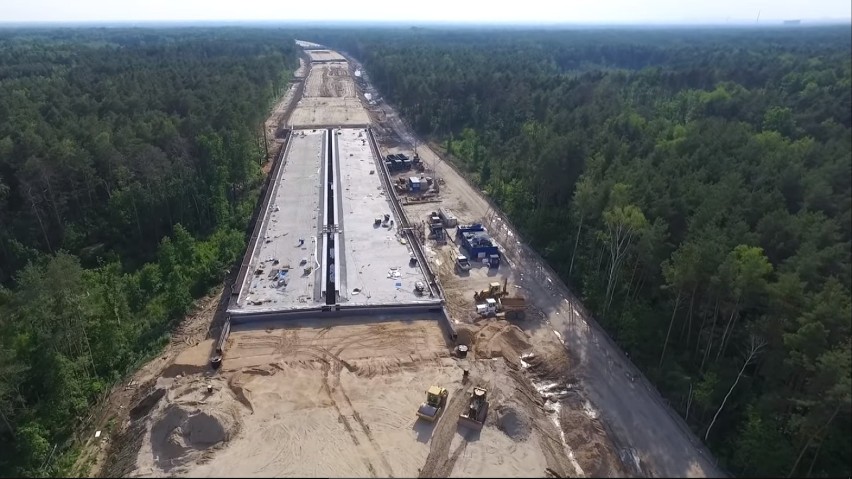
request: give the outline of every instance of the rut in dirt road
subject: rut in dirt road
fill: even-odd
[[[353,442],[360,451],[362,459],[373,477],[394,477],[393,470],[375,440],[369,427],[362,419],[360,415],[354,408],[348,396],[342,388],[340,382],[340,374],[344,364],[339,360],[324,367],[324,387],[338,414],[340,421],[349,434]],[[380,464],[382,471],[377,471],[376,464]]]
[[[448,477],[460,451],[454,451],[452,461],[448,457],[450,448],[454,434],[458,427],[457,419],[467,404],[466,388],[461,388],[450,393],[451,398],[434,429],[430,443],[430,451],[418,477],[422,478],[429,477]],[[462,445],[466,444],[465,440]]]

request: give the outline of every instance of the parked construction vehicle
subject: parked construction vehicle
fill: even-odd
[[[486,420],[488,410],[487,393],[486,389],[481,387],[474,387],[469,399],[468,407],[459,416],[458,424],[477,430],[481,430]]]
[[[448,395],[448,389],[437,386],[431,386],[426,393],[427,397],[425,402],[421,404],[417,411],[417,415],[418,417],[430,422],[434,422],[440,415],[442,413],[445,406]]]
[[[503,318],[511,320],[522,320],[525,318],[526,298],[519,296],[509,297],[507,289],[507,279],[506,279],[501,290],[499,283],[495,282],[490,284],[489,289],[475,292],[474,297],[476,303],[475,308],[477,313],[481,316],[485,317],[494,316],[498,318]]]
[[[457,271],[461,273],[470,271],[471,265],[467,257],[463,255],[458,255],[456,259],[456,267]]]
[[[487,298],[496,299],[508,295],[507,288],[507,278],[504,282],[502,289],[499,282],[494,282],[490,283],[489,288],[484,290],[474,292],[474,301],[478,303],[484,302]]]
[[[494,316],[499,319],[518,320],[523,320],[525,317],[526,299],[522,297],[505,297],[501,298],[487,298],[484,303],[475,305],[476,312],[481,316],[486,317]]]
[[[499,314],[505,314],[505,318],[511,320],[522,320],[525,318],[526,302],[526,298],[519,296],[513,297],[505,297],[499,298]]]

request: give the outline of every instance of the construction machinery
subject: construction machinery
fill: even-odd
[[[488,411],[487,390],[481,387],[474,387],[469,399],[468,407],[459,415],[459,425],[463,425],[476,430],[481,430],[485,422]]]
[[[505,314],[505,318],[511,320],[522,320],[525,318],[526,302],[526,298],[520,296],[510,297],[505,297],[499,298],[499,314]]]
[[[429,422],[433,422],[438,418],[445,407],[448,395],[448,389],[432,385],[426,392],[427,397],[425,402],[421,404],[417,411],[417,416]]]
[[[501,290],[499,282],[492,282],[487,290],[478,291],[474,293],[475,307],[476,312],[481,316],[485,317],[494,316],[511,320],[523,320],[525,316],[526,302],[526,298],[518,295],[510,298],[507,288],[507,283],[508,279],[505,279]]]
[[[518,296],[514,297],[488,298],[484,302],[475,306],[477,314],[483,317],[489,317],[493,316],[499,319],[518,320],[523,320],[525,317],[526,301],[525,297]]]
[[[496,316],[499,311],[499,307],[496,299],[492,298],[487,298],[483,303],[475,305],[476,312],[481,316],[485,317],[492,316]]]
[[[479,303],[485,302],[486,299],[495,299],[500,297],[506,295],[505,282],[502,290],[499,282],[492,282],[487,289],[482,290],[474,292],[474,302]]]
[[[461,273],[470,271],[471,265],[467,257],[463,255],[457,255],[456,260],[456,267],[457,271]]]
[[[507,285],[508,278],[506,278],[503,283],[502,290],[499,282],[490,282],[488,289],[474,292],[474,299],[476,303],[481,303],[490,298],[497,299],[503,297],[508,296]]]

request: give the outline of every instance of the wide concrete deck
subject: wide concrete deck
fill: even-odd
[[[250,245],[254,250],[249,271],[239,293],[236,305],[230,312],[257,312],[315,307],[319,299],[320,271],[316,237],[322,218],[320,211],[321,190],[320,185],[321,164],[324,157],[326,130],[303,130],[293,132],[288,148],[283,159],[285,163],[275,179],[272,200],[263,218],[264,226],[256,245]],[[307,267],[311,268],[310,273],[304,273]],[[299,246],[300,239],[305,241]]]
[[[428,292],[422,296],[415,293],[415,284],[419,281],[426,282],[419,265],[410,266],[411,249],[397,233],[398,219],[394,216],[392,206],[381,183],[379,168],[370,147],[366,129],[341,129],[334,132],[338,152],[341,207],[341,217],[337,221],[341,227],[343,240],[341,276],[338,284],[341,305],[373,305],[427,302],[435,302],[438,298],[430,298]],[[389,214],[393,224],[375,226],[375,219]]]

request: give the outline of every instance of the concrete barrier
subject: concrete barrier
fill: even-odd
[[[267,321],[317,319],[331,319],[345,317],[370,316],[384,316],[422,314],[436,314],[441,318],[445,318],[442,305],[438,301],[429,303],[411,304],[386,304],[364,305],[335,305],[331,306],[321,305],[314,307],[295,310],[263,311],[256,311],[232,313],[229,322],[234,325],[241,325]]]
[[[274,166],[265,180],[261,190],[261,200],[258,205],[253,214],[251,222],[253,226],[252,232],[249,238],[248,245],[237,278],[231,286],[231,295],[229,309],[236,305],[239,295],[243,288],[251,261],[257,247],[259,237],[261,236],[264,223],[263,219],[268,208],[275,188],[274,178],[277,178],[285,158],[286,158],[286,153],[290,145],[291,131],[285,129],[284,143],[274,161]]]

